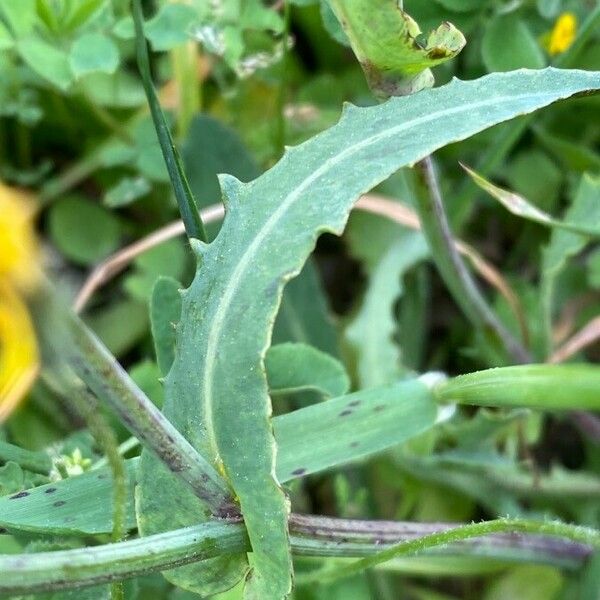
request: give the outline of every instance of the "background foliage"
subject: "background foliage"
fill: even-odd
[[[30,188],[35,196],[48,270],[68,298],[73,298],[92,267],[123,246],[169,223],[179,216],[134,59],[134,29],[127,0],[0,0],[0,180],[12,186]],[[218,172],[249,182],[280,159],[285,145],[297,145],[338,121],[344,100],[362,106],[376,103],[326,1],[300,0],[269,5],[258,0],[168,2],[149,2],[145,34],[153,50],[152,70],[194,193],[204,208],[221,200]],[[515,217],[470,180],[459,160],[546,213],[580,227],[597,220],[600,191],[600,99],[592,97],[558,104],[447,147],[436,154],[446,207],[455,232],[502,272],[517,300],[515,311],[495,286],[484,290],[511,333],[524,339],[536,362],[550,360],[578,330],[591,326],[597,336],[600,289],[600,250],[584,236]],[[312,260],[288,287],[273,331],[277,349],[267,356],[271,390],[290,357],[282,343],[311,345],[292,356],[322,366],[324,375],[291,384],[287,375],[273,401],[276,414],[354,390],[392,383],[416,372],[441,371],[454,375],[510,363],[497,345],[470,327],[436,272],[422,234],[367,211],[355,211],[342,238],[322,234]],[[426,521],[468,521],[499,517],[556,518],[598,528],[600,524],[599,437],[577,415],[463,408],[454,420],[366,462],[287,483],[295,511],[352,517]],[[427,2],[405,0],[404,7],[426,32],[448,19],[463,32],[469,44],[457,58],[435,69],[436,84],[524,67],[538,69],[549,65],[600,70],[599,24],[577,46],[551,44],[557,21],[565,12],[575,14],[580,29],[598,5],[590,0],[438,0]],[[302,575],[315,565],[299,559],[296,599],[443,598],[594,598],[598,588],[599,561],[592,561],[585,573],[537,565],[505,566],[496,561],[399,561],[347,581],[319,586],[301,585]],[[82,316],[157,406],[162,407],[165,392],[160,382],[172,360],[170,345],[154,347],[152,332],[170,330],[163,313],[177,286],[191,283],[195,262],[183,240],[173,239],[137,257],[126,271],[93,296]],[[49,449],[62,478],[87,470],[102,454],[69,403],[45,383],[37,383],[23,404],[0,429],[0,439],[33,452]],[[48,468],[0,453],[0,497],[49,482]],[[32,533],[4,534],[0,531],[0,554],[78,547],[85,541],[61,529],[51,536]],[[156,575],[128,581],[125,598],[196,598]],[[402,170],[375,191],[410,208],[417,202]],[[596,362],[597,342],[568,357],[569,362]],[[95,588],[54,597],[101,598],[109,589]],[[105,514],[88,533],[106,540]],[[127,442],[129,433],[108,415],[119,442]],[[215,238],[220,225],[211,223],[208,236]],[[240,598],[237,588],[220,598]]]

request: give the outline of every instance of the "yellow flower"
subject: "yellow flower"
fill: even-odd
[[[40,275],[38,263],[38,250],[33,226],[34,204],[26,194],[0,183],[0,422],[6,419],[32,385],[38,370],[39,356],[33,324],[23,295],[32,292]]]
[[[567,50],[575,40],[577,31],[577,18],[573,13],[565,12],[559,16],[549,36],[547,47],[549,54],[553,56],[561,53]]]

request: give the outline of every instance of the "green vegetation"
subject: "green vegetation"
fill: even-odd
[[[217,600],[566,599],[595,599],[600,590],[600,367],[596,366],[600,333],[600,155],[600,3],[575,0],[411,0],[220,0],[0,0],[0,567],[0,597],[30,599],[176,600],[211,597]]]

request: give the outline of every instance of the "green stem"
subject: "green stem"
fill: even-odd
[[[600,534],[594,530],[558,523],[535,523],[524,521],[494,521],[461,527],[447,524],[398,523],[381,521],[357,521],[299,515],[292,515],[290,520],[291,544],[295,555],[329,557],[370,557],[337,570],[330,578],[346,575],[346,569],[357,572],[399,555],[406,556],[437,547],[442,554],[495,557],[516,562],[531,561],[575,568],[591,554],[590,546],[600,546]],[[72,550],[18,555],[0,555],[0,594],[19,594],[85,587],[172,568],[222,555],[244,552],[250,548],[244,524],[215,521],[124,542]],[[529,532],[537,535],[516,535],[516,532]],[[486,539],[487,534],[498,534]],[[317,578],[321,580],[321,570]]]
[[[481,406],[510,407],[526,407],[544,410],[569,410],[573,409],[600,410],[600,367],[589,365],[527,365],[490,369],[459,376],[440,383],[434,390],[434,394],[438,401]]]
[[[220,516],[238,515],[237,508],[233,505],[227,484],[211,464],[205,460],[136,385],[112,355],[90,330],[71,312],[64,307],[49,289],[43,295],[45,317],[54,319],[55,323],[40,330],[53,330],[53,339],[45,342],[47,346],[52,345],[53,351],[61,356],[78,376],[93,392],[98,398],[114,410],[124,425],[148,448],[153,451],[172,472],[191,487],[198,498],[202,499],[213,514]]]
[[[285,105],[287,90],[287,83],[286,72],[288,53],[289,33],[291,13],[291,2],[288,0],[284,0],[284,14],[283,12],[284,26],[282,40],[283,48],[279,71],[279,87],[277,97],[277,119],[276,142],[276,148],[278,156],[283,155],[285,148],[286,128],[285,109]]]
[[[517,362],[522,363],[529,362],[531,358],[528,352],[512,335],[499,320],[484,298],[458,252],[454,240],[445,212],[438,181],[432,159],[429,157],[417,164],[417,207],[422,228],[431,250],[433,259],[440,274],[458,305],[476,328],[492,334],[502,343],[508,355]]]
[[[470,524],[441,532],[437,532],[420,538],[403,542],[369,557],[326,571],[320,570],[303,578],[303,583],[330,581],[351,576],[397,557],[419,554],[426,550],[478,537],[502,532],[511,533],[526,533],[559,537],[591,546],[595,548],[600,548],[600,532],[588,528],[556,522],[545,523],[513,519],[506,519]]]
[[[25,469],[39,474],[48,475],[52,467],[52,462],[49,456],[42,452],[37,452],[26,450],[12,444],[0,440],[0,463],[5,463],[10,461],[15,462]]]
[[[189,238],[196,239],[207,242],[208,238],[197,206],[185,175],[177,149],[174,143],[152,81],[148,51],[143,29],[143,15],[140,0],[133,0],[133,16],[135,25],[137,62],[160,145],[183,221]]]

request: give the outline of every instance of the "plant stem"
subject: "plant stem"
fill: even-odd
[[[163,415],[160,411],[135,384],[113,356],[88,328],[72,313],[61,305],[51,292],[45,292],[45,307],[54,319],[52,346],[96,396],[114,410],[122,422],[146,447],[154,452],[171,471],[192,488],[196,496],[205,502],[208,512],[218,516],[236,516],[238,512],[232,500],[226,483],[210,463],[199,454],[187,440]]]
[[[39,474],[48,475],[52,467],[52,462],[49,456],[43,452],[36,452],[23,449],[18,446],[0,440],[0,463],[5,463],[10,461],[15,462],[25,469]]]
[[[417,207],[422,228],[431,250],[433,258],[439,272],[458,305],[474,326],[492,334],[502,343],[508,355],[517,362],[524,363],[531,361],[529,353],[512,335],[499,320],[482,295],[458,252],[445,212],[435,169],[431,156],[417,163]]]
[[[133,0],[133,14],[136,36],[136,51],[138,65],[157,135],[173,188],[181,216],[186,228],[186,232],[189,238],[197,239],[205,242],[209,241],[197,206],[185,175],[180,157],[173,140],[152,81],[148,51],[143,29],[143,15],[141,5],[141,0]]]
[[[371,557],[336,570],[333,578],[359,571],[399,555],[407,556],[438,547],[443,554],[501,556],[503,560],[545,562],[556,565],[576,567],[592,553],[591,547],[600,545],[600,534],[593,530],[560,523],[539,523],[517,520],[493,521],[471,525],[400,523],[380,521],[358,521],[299,515],[292,515],[290,520],[291,542],[294,554],[304,556]],[[249,550],[249,544],[243,523],[210,522],[120,543],[65,551],[0,556],[0,594],[21,594],[89,586],[172,568],[225,554],[237,553]],[[517,532],[529,532],[535,535],[517,535]],[[322,570],[317,577],[321,582]]]
[[[501,532],[520,533],[529,533],[560,537],[591,546],[595,548],[600,548],[600,532],[587,528],[556,522],[537,522],[514,519],[505,519],[466,525],[444,531],[434,533],[415,539],[402,542],[375,554],[349,564],[325,571],[320,570],[303,578],[303,583],[314,581],[323,582],[351,576],[397,557],[419,554],[429,549],[470,539]]]
[[[564,410],[575,409],[600,410],[600,367],[589,365],[545,365],[525,365],[492,369],[462,375],[442,382],[434,390],[434,395],[439,401],[482,406],[509,407],[525,407],[548,410]]]
[[[286,127],[285,104],[287,92],[287,85],[286,70],[288,55],[289,32],[291,13],[291,2],[288,0],[283,0],[283,22],[284,20],[282,40],[283,48],[279,71],[279,87],[276,100],[277,106],[276,141],[276,146],[277,158],[283,155],[285,148]]]

